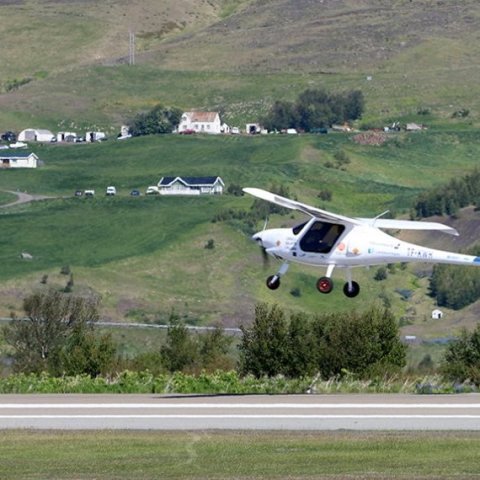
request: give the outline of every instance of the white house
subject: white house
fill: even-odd
[[[19,133],[18,137],[18,141],[22,142],[27,141],[50,142],[56,138],[51,131],[44,129],[26,129]]]
[[[219,176],[203,177],[172,177],[162,177],[158,184],[159,193],[165,195],[189,195],[212,194],[222,194],[225,186],[223,181]]]
[[[230,129],[227,125],[221,123],[219,112],[208,112],[192,111],[183,113],[178,128],[178,132],[182,133],[186,131],[193,131],[197,133],[205,133],[214,134],[229,133]]]
[[[442,311],[438,309],[434,309],[432,312],[431,317],[432,315],[432,319],[442,319],[443,315],[443,313]]]
[[[9,153],[2,151],[0,154],[0,168],[37,168],[39,160],[38,156],[34,153],[23,153],[15,152]]]

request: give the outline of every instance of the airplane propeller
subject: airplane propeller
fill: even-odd
[[[263,264],[264,268],[265,268],[269,267],[270,263],[270,258],[268,254],[267,249],[264,245],[261,236],[257,235],[253,237],[260,249],[262,256]]]
[[[267,248],[264,246],[262,238],[258,235],[256,238],[257,243],[259,246],[261,250],[262,255],[263,265],[264,268],[268,268],[270,265],[270,256],[267,251]],[[263,227],[261,231],[265,231],[267,228],[268,223],[269,219],[268,216],[266,216]]]

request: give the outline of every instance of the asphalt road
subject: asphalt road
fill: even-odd
[[[480,394],[462,395],[421,395],[336,395],[212,396],[113,395],[0,395],[0,429],[59,429],[74,430],[78,429],[187,430],[310,430],[480,430]]]

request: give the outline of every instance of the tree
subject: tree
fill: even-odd
[[[240,371],[244,374],[250,373],[258,378],[264,376],[275,376],[284,372],[288,360],[287,337],[287,328],[285,316],[282,310],[276,305],[270,307],[264,303],[256,304],[255,311],[255,318],[251,327],[241,327],[243,337],[239,346],[240,354]]]
[[[178,125],[181,119],[182,111],[175,107],[165,107],[159,104],[148,112],[139,114],[131,121],[130,130],[132,136],[138,136],[154,134],[171,133]]]
[[[93,329],[84,330],[80,325],[76,325],[73,329],[72,334],[67,338],[64,346],[61,351],[60,356],[61,373],[68,375],[86,374],[95,377],[106,374],[110,372],[115,362],[116,352],[116,347],[110,334],[101,335],[97,335]]]
[[[287,333],[287,356],[283,372],[287,377],[296,378],[314,374],[317,370],[318,360],[318,347],[315,343],[315,338],[312,334],[312,327],[310,319],[306,314],[299,313],[291,315]]]
[[[390,310],[374,306],[361,314],[355,312],[340,314],[332,314],[328,316],[320,317],[316,320],[321,325],[315,329],[321,334],[317,339],[320,355],[318,366],[323,378],[327,379],[331,377],[341,375],[344,370],[355,373],[362,377],[387,373],[400,369],[405,365],[406,347],[400,342],[397,323]]]
[[[468,305],[477,301],[480,297],[480,273],[477,269],[473,269],[463,266],[438,264],[440,265],[434,265],[429,285],[430,291],[430,295],[435,298],[438,306],[443,306],[457,310],[461,309]],[[474,255],[478,255],[479,250],[478,247],[468,252]]]
[[[296,127],[298,123],[296,107],[293,103],[284,101],[275,101],[266,117],[262,119],[262,123],[265,128],[270,131],[277,130],[282,130]]]
[[[474,331],[470,333],[465,329],[461,332],[460,337],[455,341],[449,344],[446,351],[442,362],[441,369],[442,374],[448,379],[452,381],[463,382],[469,380],[473,382],[478,386],[480,385],[480,325],[477,325]]]
[[[38,373],[42,371],[47,371],[54,374],[61,374],[64,370],[65,350],[71,342],[73,337],[80,339],[93,334],[93,326],[99,317],[98,309],[99,303],[97,299],[69,295],[53,290],[46,292],[35,293],[25,298],[23,304],[26,318],[17,318],[13,315],[11,323],[4,328],[5,341],[14,348],[14,369],[18,371]]]
[[[359,90],[355,90],[348,93],[345,101],[344,118],[351,120],[355,120],[361,118],[365,107],[365,103],[363,93]]]
[[[193,340],[184,324],[180,322],[175,318],[171,318],[172,326],[168,329],[166,342],[161,348],[160,353],[164,367],[170,372],[182,371],[192,367],[198,356],[197,344]]]
[[[364,109],[364,98],[362,92],[357,90],[349,92],[345,94],[333,94],[329,93],[323,89],[307,89],[299,95],[295,103],[278,100],[274,102],[268,114],[262,121],[263,125],[269,130],[282,130],[290,128],[295,128],[307,131],[310,131],[316,128],[323,128],[328,127],[335,123],[343,122],[360,118]]]
[[[202,369],[209,371],[225,368],[229,369],[233,366],[228,355],[233,339],[227,336],[221,328],[217,327],[212,330],[205,333],[199,337],[199,349],[200,365]]]

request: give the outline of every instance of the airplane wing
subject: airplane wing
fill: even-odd
[[[360,220],[375,227],[383,229],[395,229],[418,230],[429,230],[440,231],[452,235],[458,236],[459,234],[457,230],[452,227],[440,223],[434,222],[412,221],[407,220],[385,219],[371,219],[361,218]]]
[[[344,224],[363,225],[367,224],[382,229],[399,229],[422,230],[430,230],[441,231],[453,235],[458,235],[458,232],[453,228],[443,224],[434,222],[429,222],[389,219],[375,218],[370,219],[366,218],[352,218],[330,212],[307,205],[258,188],[251,188],[247,187],[242,190],[253,196],[280,206],[286,208],[300,211],[318,219],[332,222],[340,222]]]
[[[281,196],[261,189],[248,187],[243,189],[244,192],[261,199],[289,209],[297,210],[316,218],[332,222],[340,222],[344,224],[348,224],[361,225],[366,223],[360,219],[356,219],[336,214],[310,206]]]

